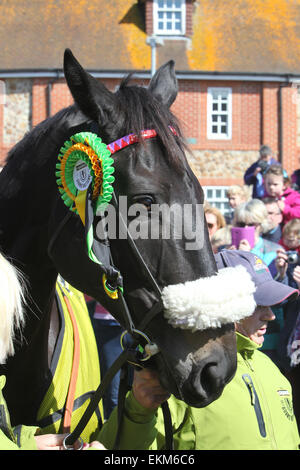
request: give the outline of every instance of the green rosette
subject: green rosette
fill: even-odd
[[[111,153],[107,148],[106,144],[102,142],[101,138],[95,134],[90,132],[81,132],[71,136],[69,140],[64,143],[60,150],[56,167],[56,179],[59,191],[64,202],[72,211],[77,212],[75,204],[75,200],[80,190],[87,189],[88,185],[92,182],[93,196],[93,209],[95,214],[99,210],[104,210],[111,201],[113,190],[113,184],[115,179],[113,175],[114,171],[113,165],[114,161],[111,157]],[[76,169],[78,165],[84,168],[82,172],[85,178],[82,188],[78,187],[78,183],[74,180],[74,173],[76,176]]]

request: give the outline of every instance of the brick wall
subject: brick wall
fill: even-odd
[[[194,9],[193,0],[186,0],[186,36],[191,37],[193,33],[193,11]]]
[[[62,78],[61,80],[53,82],[51,85],[50,93],[51,107],[51,115],[53,115],[63,108],[69,106],[73,103],[73,99],[71,94],[69,90],[66,86],[65,82]]]
[[[47,99],[46,97],[48,81],[47,79],[33,79],[32,100],[32,123],[33,127],[42,121],[47,118]]]
[[[147,35],[151,36],[153,33],[153,0],[149,0],[145,2],[145,30],[147,34]]]
[[[300,167],[298,158],[297,143],[297,90],[290,86],[285,86],[281,88],[282,102],[282,118],[284,123],[282,133],[282,164],[288,173],[289,175],[296,168]]]
[[[66,84],[64,79],[62,79],[51,82],[51,86],[49,91],[48,91],[51,104],[51,110],[50,114],[53,115],[63,108],[72,105],[74,101],[72,96]],[[119,84],[119,80],[113,79],[102,80],[102,82],[106,87],[112,91],[114,91],[115,87]],[[40,100],[39,102],[40,109],[46,109],[45,105],[42,107]]]
[[[195,81],[186,81],[182,80],[179,86],[179,94],[173,106],[174,113],[179,116],[186,136],[190,140],[192,149],[229,150],[259,150],[261,139],[261,134],[260,130],[261,124],[261,86],[256,84],[237,82]],[[232,88],[232,139],[228,140],[213,140],[207,138],[207,87],[228,87]]]
[[[261,139],[263,144],[269,145],[272,149],[274,153],[276,158],[278,158],[278,139],[279,135],[278,122],[278,84],[268,83],[262,83],[262,126],[261,131],[262,137]]]
[[[282,95],[282,117],[283,121],[282,144],[282,156],[284,168],[290,173],[300,166],[298,160],[299,149],[297,145],[297,89],[291,86],[279,88],[279,84],[252,82],[228,82],[212,81],[180,80],[178,97],[172,107],[173,112],[178,116],[193,153],[190,160],[196,173],[201,179],[202,184],[209,185],[223,185],[241,183],[244,170],[257,158],[259,148],[262,143],[269,145],[277,156],[279,151],[278,97],[280,91]],[[233,111],[232,140],[211,140],[207,138],[207,88],[212,86],[227,87],[232,87],[232,107]],[[71,95],[63,79],[51,81],[44,79],[32,79],[31,111],[27,113],[32,115],[32,126],[36,125],[48,116],[48,112],[55,113],[73,102]],[[2,161],[11,145],[6,143],[3,134],[4,128],[3,117],[5,104],[0,104],[0,157]],[[109,89],[113,90],[120,81],[107,79],[103,81]]]

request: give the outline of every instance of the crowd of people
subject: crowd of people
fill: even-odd
[[[294,288],[300,290],[300,191],[297,182],[299,170],[289,176],[281,164],[274,159],[270,147],[263,145],[260,150],[259,159],[247,169],[244,175],[244,185],[228,187],[227,193],[229,212],[223,216],[217,208],[212,209],[209,204],[205,204],[205,214],[207,218],[208,230],[213,250],[216,254],[226,248],[232,250],[240,250],[253,253],[263,260],[275,280]],[[300,304],[298,299],[290,303],[272,306],[274,321],[270,322],[261,348],[290,380],[292,384],[295,397],[299,396],[300,368]],[[294,404],[298,424],[300,428],[299,400],[297,397]]]

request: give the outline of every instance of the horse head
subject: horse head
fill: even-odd
[[[186,148],[176,119],[170,110],[178,91],[173,61],[168,62],[157,71],[147,88],[130,84],[128,79],[124,80],[117,91],[112,92],[81,67],[70,51],[66,49],[64,64],[65,78],[76,103],[106,145],[117,142],[119,150],[113,154],[115,172],[113,185],[115,197],[107,209],[93,220],[94,236],[101,241],[105,237],[102,229],[104,220],[113,264],[122,275],[124,286],[124,297],[134,325],[140,325],[154,305],[158,305],[156,315],[144,324],[144,333],[160,350],[150,361],[151,366],[158,369],[162,385],[177,397],[193,406],[202,407],[219,397],[224,387],[232,378],[236,369],[236,347],[233,318],[230,313],[221,321],[219,317],[224,305],[224,296],[217,297],[220,282],[205,223],[203,208],[203,190],[188,164],[185,153]],[[101,281],[101,267],[87,258],[83,226],[78,215],[71,215],[66,223],[61,223],[67,211],[57,192],[56,204],[51,217],[50,229],[52,234],[59,232],[52,244],[51,257],[57,269],[71,284],[96,299],[126,327],[120,302],[106,294]],[[131,144],[123,144],[117,139],[138,136]]]

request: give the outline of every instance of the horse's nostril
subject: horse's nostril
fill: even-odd
[[[190,382],[185,383],[184,394],[191,406],[205,406],[219,397],[227,381],[226,379],[226,375],[220,366],[217,362],[211,361],[204,364],[202,368],[195,371]]]
[[[217,363],[213,362],[206,364],[201,371],[199,375],[200,386],[204,389],[207,396],[209,396],[215,394],[220,388],[220,383],[223,382],[220,373]]]

